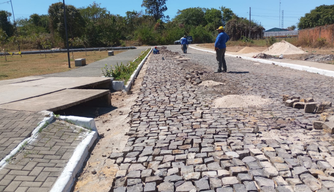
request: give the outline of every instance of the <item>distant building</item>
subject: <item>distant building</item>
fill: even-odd
[[[268,30],[267,29],[264,33],[264,36],[265,38],[268,37],[287,38],[285,37],[297,37],[298,35],[298,30],[295,30],[291,31],[287,29],[277,28],[273,28]]]

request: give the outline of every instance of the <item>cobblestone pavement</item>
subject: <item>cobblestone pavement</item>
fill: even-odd
[[[55,121],[42,130],[40,132],[36,140],[29,144],[25,145],[23,149],[21,149],[19,153],[12,157],[6,166],[0,170],[0,191],[31,192],[45,192],[50,191],[51,188],[61,174],[64,168],[71,157],[75,149],[85,136],[87,132],[87,130],[69,124],[61,121]]]
[[[320,116],[316,114],[306,114],[302,110],[286,107],[282,101],[282,94],[298,96],[305,98],[312,97],[317,101],[334,101],[334,79],[328,77],[271,65],[259,64],[236,58],[227,57],[227,64],[229,73],[213,73],[217,68],[214,55],[189,49],[188,54],[182,55],[183,59],[176,59],[181,53],[180,46],[169,46],[168,49],[178,53],[162,50],[160,55],[151,55],[147,70],[136,104],[132,107],[130,132],[126,133],[130,136],[127,144],[122,153],[112,153],[109,158],[114,159],[119,168],[111,190],[116,192],[153,191],[215,191],[219,192],[240,191],[277,191],[281,192],[290,191],[334,191],[334,154],[333,137],[321,130],[314,130],[311,123]],[[270,99],[272,103],[262,107],[234,108],[215,108],[212,103],[214,99],[228,94],[255,95]],[[200,71],[201,80],[214,80],[224,84],[211,87],[192,84],[185,79],[186,73]]]
[[[44,117],[39,113],[23,111],[8,110],[0,109],[0,161],[5,157],[15,148],[26,138],[30,136],[32,132],[38,125],[38,124]]]

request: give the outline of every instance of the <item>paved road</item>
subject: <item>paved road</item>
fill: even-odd
[[[109,66],[114,66],[117,64],[122,64],[120,63],[126,64],[132,61],[138,57],[141,53],[143,51],[147,49],[149,47],[138,47],[137,49],[133,49],[127,50],[114,56],[111,56],[106,58],[87,65],[82,67],[77,68],[69,71],[64,72],[45,75],[47,77],[101,77],[102,75],[102,68],[104,68],[106,64]]]
[[[270,65],[258,64],[240,59],[227,57],[228,73],[214,73],[217,67],[214,55],[189,49],[185,57],[190,58],[189,61],[175,59],[176,54],[162,50],[160,55],[153,55],[148,64],[146,75],[142,83],[141,91],[132,112],[131,130],[126,134],[130,135],[128,142],[122,153],[113,153],[109,156],[120,166],[114,181],[112,190],[116,192],[131,191],[214,191],[218,192],[241,191],[304,191],[334,191],[334,156],[333,137],[321,130],[314,130],[311,123],[318,118],[318,114],[306,114],[302,110],[286,107],[282,101],[282,95],[286,94],[305,98],[312,97],[317,101],[327,101],[334,102],[334,79],[315,74]],[[272,101],[268,104],[260,107],[232,108],[216,108],[213,104],[214,99],[230,94],[253,95]],[[207,80],[222,82],[224,84],[211,87],[192,84],[184,77],[193,71],[199,71],[204,73],[200,76],[202,81]],[[173,51],[180,52],[179,46],[167,46]]]

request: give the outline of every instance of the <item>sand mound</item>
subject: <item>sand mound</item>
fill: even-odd
[[[249,96],[237,95],[228,95],[223,97],[215,99],[213,102],[214,106],[218,108],[237,108],[256,107],[260,107],[264,105],[270,104],[272,101],[269,99],[264,99],[259,96],[255,96],[247,95]]]
[[[207,81],[204,81],[199,85],[204,86],[210,86],[223,85],[224,83],[214,81],[210,80],[205,80]]]
[[[280,42],[278,42],[274,44],[264,51],[263,52],[263,53],[271,55],[279,55],[284,54],[282,55],[297,54],[303,54],[307,52],[305,52],[299,48],[283,40]]]
[[[237,52],[240,53],[248,53],[259,52],[261,52],[256,49],[251,47],[245,47],[239,51]]]

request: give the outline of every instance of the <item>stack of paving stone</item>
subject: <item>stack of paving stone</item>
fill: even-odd
[[[201,76],[202,75],[207,72],[197,71],[191,71],[190,73],[186,73],[185,79],[192,83],[192,84],[197,85],[201,83],[202,83]]]
[[[307,113],[321,113],[328,109],[332,106],[332,103],[330,102],[315,102],[313,98],[301,99],[300,98],[300,97],[285,95],[283,95],[283,101],[284,101],[286,106],[295,108],[300,109],[304,109],[304,112]]]
[[[312,126],[313,120],[317,118],[317,114],[306,114],[297,109],[283,106],[279,103],[264,109],[253,108],[241,109],[221,109],[211,108],[208,102],[212,101],[211,96],[199,91],[199,87],[185,80],[188,71],[179,64],[172,61],[176,54],[163,49],[161,53],[165,60],[161,60],[161,56],[152,55],[148,63],[146,75],[142,83],[141,91],[131,112],[131,127],[128,133],[130,137],[123,151],[119,153],[113,153],[109,156],[119,167],[111,191],[117,192],[186,191],[220,192],[245,191],[282,192],[289,191],[308,192],[313,191],[326,192],[334,189],[334,154],[333,137],[318,130],[305,131],[304,127]],[[268,83],[271,78],[266,81],[260,78],[248,78],[254,74],[250,73],[237,76],[228,74],[230,78],[244,78],[245,84],[251,82],[254,91],[258,91],[255,80]],[[272,88],[277,94],[282,91],[273,86],[266,86],[266,90]],[[273,126],[279,125],[281,129],[269,130]],[[268,74],[274,70],[268,68]]]

